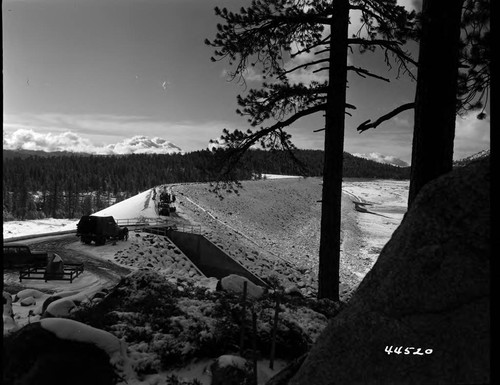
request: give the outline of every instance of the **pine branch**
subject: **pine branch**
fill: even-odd
[[[298,112],[286,120],[278,122],[270,127],[264,128],[249,135],[233,148],[230,149],[226,156],[226,162],[223,162],[228,165],[224,172],[221,172],[222,176],[226,176],[230,174],[231,170],[237,165],[241,158],[248,149],[264,137],[274,132],[290,125],[299,119],[317,112],[326,110],[326,104],[321,104]]]
[[[310,23],[326,25],[332,25],[332,18],[330,18],[313,14],[302,14],[291,16],[285,15],[271,16],[271,20],[276,21],[280,23],[287,24],[299,24]]]

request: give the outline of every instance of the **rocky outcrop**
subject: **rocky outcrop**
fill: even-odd
[[[263,296],[265,292],[265,288],[262,287],[255,284],[248,279],[244,277],[235,274],[231,274],[222,278],[220,282],[222,290],[239,294],[243,293],[244,289],[244,285],[246,281],[247,287],[247,296],[252,299],[258,299]]]
[[[430,183],[422,189],[400,225],[382,251],[373,269],[369,272],[344,310],[332,320],[311,350],[306,360],[289,384],[422,384],[489,383],[490,359],[490,177],[489,157],[454,171]]]
[[[12,297],[9,293],[4,291],[3,294],[3,333],[4,337],[9,334],[17,330],[18,330],[18,325],[14,318],[14,314],[12,304]]]
[[[216,359],[210,368],[212,375],[211,385],[235,385],[248,384],[252,383],[253,377],[251,363],[245,359],[239,356],[229,355],[223,355]]]
[[[71,384],[86,385],[90,384],[101,385],[111,385],[117,383],[117,376],[107,353],[93,344],[67,340],[58,338],[55,334],[43,328],[39,322],[35,322],[24,327],[15,333],[4,339],[3,372],[3,384],[19,384],[30,385],[41,384],[62,385]]]
[[[14,302],[18,302],[16,301],[22,300],[28,297],[32,297],[36,299],[40,298],[44,296],[44,293],[38,290],[34,289],[26,289],[19,291],[14,297]]]
[[[21,300],[20,303],[21,306],[29,306],[36,305],[36,301],[35,298],[31,297],[27,297]]]

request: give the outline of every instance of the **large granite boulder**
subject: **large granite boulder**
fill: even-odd
[[[253,283],[248,279],[239,275],[235,274],[231,274],[222,278],[220,282],[222,290],[239,294],[243,293],[245,281],[247,284],[247,294],[248,298],[254,299],[258,299],[264,295],[266,290],[262,287]]]
[[[250,362],[240,356],[230,355],[225,355],[218,357],[210,367],[212,375],[211,385],[234,385],[251,384],[253,379],[252,366]]]
[[[3,294],[3,333],[4,337],[9,334],[15,331],[19,328],[14,318],[14,314],[12,304],[12,297],[9,293],[4,291]]]
[[[20,291],[14,296],[14,302],[16,302],[24,299],[28,297],[32,297],[35,299],[41,298],[46,294],[36,289],[24,289]]]
[[[110,385],[118,383],[118,379],[108,354],[94,344],[58,338],[54,333],[43,328],[40,322],[36,322],[27,325],[18,331],[4,338],[3,357],[3,384],[7,385],[11,384],[36,385],[65,385],[69,384],[88,385]]]
[[[292,385],[305,384],[438,384],[489,383],[490,379],[490,175],[489,157],[445,175],[430,183],[422,189],[400,225],[382,251],[377,262],[365,278],[344,310],[332,320],[311,350],[302,366],[288,383]]]

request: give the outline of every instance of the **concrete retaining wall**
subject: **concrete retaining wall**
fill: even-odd
[[[207,277],[213,277],[220,279],[231,274],[236,274],[244,277],[248,279],[252,282],[260,286],[267,286],[266,283],[249,271],[243,266],[232,258],[202,235],[171,230],[167,232],[167,235],[172,241]]]

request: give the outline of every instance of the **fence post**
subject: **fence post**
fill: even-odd
[[[247,281],[244,281],[243,291],[242,300],[242,313],[241,317],[240,334],[240,356],[243,356],[244,336],[245,319],[246,313],[246,306],[247,286]]]
[[[274,368],[274,362],[275,354],[276,340],[277,330],[279,311],[280,299],[279,295],[276,300],[276,302],[274,318],[272,330],[271,345],[270,360],[269,367],[272,371]]]
[[[252,332],[253,330],[252,337],[253,359],[253,367],[254,385],[258,385],[257,364],[257,316],[256,312],[252,309]]]

